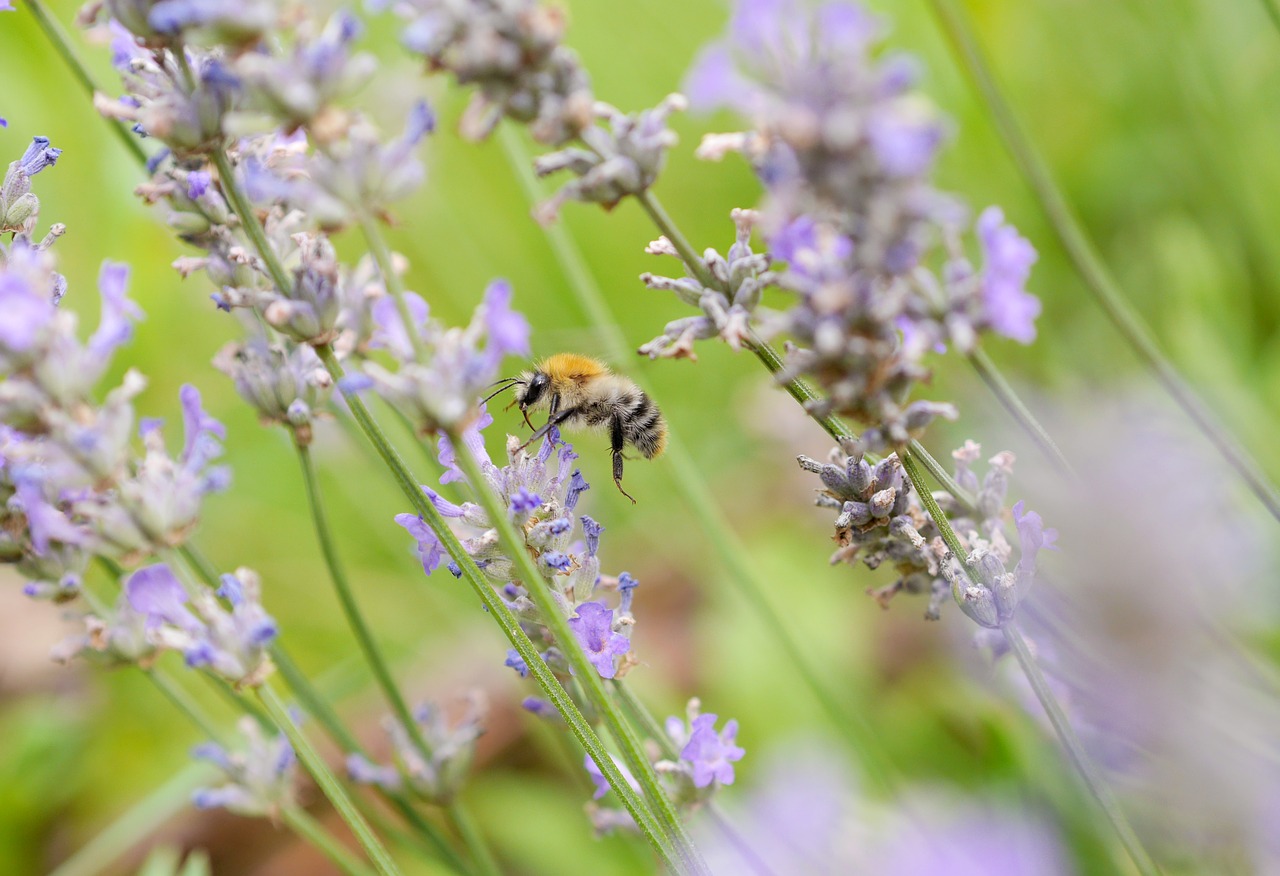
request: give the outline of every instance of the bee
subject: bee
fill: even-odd
[[[559,353],[542,360],[533,369],[497,382],[503,385],[485,400],[514,388],[514,404],[518,406],[526,422],[534,431],[525,446],[546,435],[553,427],[607,429],[610,434],[613,478],[619,491],[634,503],[635,499],[622,488],[624,450],[630,445],[648,460],[663,454],[667,442],[668,427],[659,409],[649,396],[628,378],[612,373],[604,363],[588,356],[571,353]],[[529,410],[548,409],[548,421],[535,429],[529,419]]]

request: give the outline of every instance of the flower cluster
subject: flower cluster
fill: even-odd
[[[703,714],[698,699],[689,701],[685,718],[669,717],[665,724],[666,740],[654,740],[672,750],[676,756],[657,759],[654,765],[672,799],[681,807],[695,809],[710,799],[719,787],[732,785],[736,778],[733,763],[745,757],[745,750],[736,744],[737,720],[728,720],[718,732],[715,728],[718,719],[715,714]],[[599,833],[607,833],[617,828],[636,829],[634,822],[625,811],[592,804],[589,814]],[[609,792],[610,786],[595,761],[588,754],[584,759],[584,765],[595,786],[593,800],[599,801]],[[634,786],[634,781],[624,765],[618,762],[618,767]]]
[[[66,284],[55,269],[51,254],[17,240],[0,258],[0,307],[6,314],[0,342],[0,489],[6,495],[4,553],[29,578],[28,594],[46,598],[74,597],[89,556],[102,555],[125,560],[181,544],[198,520],[204,496],[227,487],[229,471],[211,464],[220,452],[224,428],[203,411],[198,390],[188,385],[181,390],[186,434],[181,452],[175,458],[165,448],[160,421],[144,420],[139,429],[143,452],[132,449],[133,399],[146,385],[141,375],[131,371],[100,405],[92,396],[116,349],[128,340],[139,311],[126,296],[127,271],[123,265],[105,265],[99,278],[103,312],[97,328],[86,342],[79,341],[75,315],[56,306]]]
[[[666,151],[677,143],[676,135],[665,125],[670,115],[685,108],[686,102],[682,95],[672,94],[655,107],[635,114],[626,114],[604,103],[596,104],[595,115],[599,120],[608,122],[609,128],[596,124],[580,132],[582,147],[568,147],[538,158],[533,166],[539,177],[566,170],[576,177],[534,211],[540,222],[548,225],[556,219],[561,205],[569,200],[600,204],[609,210],[625,197],[642,194],[654,183],[665,163]]]
[[[506,281],[491,282],[468,327],[446,327],[430,319],[427,302],[414,293],[406,293],[403,300],[413,328],[411,336],[394,301],[385,297],[376,302],[371,313],[374,325],[370,346],[387,350],[399,366],[394,372],[373,361],[365,361],[363,374],[349,376],[349,390],[372,386],[386,401],[404,413],[424,435],[446,428],[465,425],[477,418],[476,400],[495,379],[504,356],[529,354],[529,327],[523,316],[511,308],[512,288]]]
[[[246,742],[243,750],[229,751],[221,745],[211,742],[195,747],[191,757],[214,764],[223,771],[228,782],[215,788],[201,788],[195,791],[192,798],[194,804],[200,809],[223,808],[240,815],[276,817],[282,810],[295,805],[296,756],[284,734],[269,739],[252,717],[244,717],[237,725]]]
[[[447,806],[466,779],[474,754],[476,741],[484,731],[483,723],[488,707],[482,695],[475,691],[457,709],[448,711],[435,704],[424,704],[413,713],[417,732],[411,733],[395,718],[388,716],[383,723],[393,745],[394,765],[375,764],[359,753],[349,755],[346,763],[348,775],[356,782],[377,786],[393,793],[407,787],[423,799]],[[418,743],[419,738],[428,750]]]
[[[174,650],[183,654],[187,665],[193,668],[205,667],[239,686],[256,686],[273,670],[267,649],[278,633],[275,621],[265,612],[260,600],[260,581],[256,573],[244,568],[223,576],[221,585],[216,592],[198,589],[189,594],[166,564],[155,564],[135,571],[125,582],[125,594],[133,610],[144,617],[149,641],[160,650]]]
[[[39,209],[39,200],[31,191],[31,178],[45,169],[54,165],[62,153],[61,149],[53,147],[48,137],[37,136],[20,158],[10,163],[0,186],[0,233],[12,233],[28,239],[38,221]]]
[[[945,125],[915,88],[915,64],[903,56],[876,57],[872,51],[882,31],[880,21],[856,2],[834,0],[813,7],[798,0],[740,0],[726,38],[704,49],[686,83],[693,107],[729,106],[748,117],[754,126],[750,133],[709,136],[699,154],[717,159],[733,149],[748,155],[770,195],[761,221],[771,257],[786,268],[775,268],[777,285],[797,295],[797,303],[775,327],[796,341],[782,379],[811,375],[825,392],[814,413],[846,415],[869,427],[863,443],[872,450],[897,448],[916,438],[933,417],[952,415],[949,406],[908,400],[914,386],[929,375],[923,356],[950,343],[966,353],[974,348],[981,332],[991,330],[1025,343],[1032,340],[1040,303],[1023,289],[1036,253],[994,207],[982,213],[976,227],[984,265],[976,271],[965,256],[962,234],[967,219],[963,207],[931,186],[934,157],[945,139]]]
[[[757,211],[736,209],[731,213],[736,229],[736,238],[726,257],[709,248],[701,258],[714,285],[707,287],[686,268],[686,276],[678,279],[659,276],[646,272],[640,278],[650,289],[672,291],[684,303],[697,306],[703,315],[677,319],[667,325],[662,335],[639,348],[638,352],[653,359],[661,357],[697,359],[692,344],[698,340],[719,337],[737,351],[748,341],[752,322],[765,289],[774,283],[774,276],[769,270],[771,259],[767,253],[755,253],[751,246],[752,232],[759,219]],[[672,243],[661,236],[645,249],[648,254],[680,257]]]
[[[850,456],[837,448],[825,464],[804,455],[797,458],[801,468],[819,476],[823,485],[815,504],[837,510],[834,538],[839,546],[830,562],[862,563],[873,570],[888,561],[899,576],[892,584],[869,591],[883,607],[899,592],[929,595],[925,618],[936,619],[949,594],[954,597],[966,614],[984,626],[995,627],[1010,619],[1034,578],[1037,553],[1043,548],[1052,547],[1056,532],[1043,526],[1040,516],[1019,502],[1011,509],[1020,544],[1020,558],[1013,573],[1005,570],[1014,550],[1003,534],[1005,497],[1015,457],[1005,450],[990,459],[990,468],[981,482],[971,466],[980,458],[980,446],[971,441],[954,453],[956,482],[974,497],[972,506],[963,506],[951,493],[938,492],[933,495],[969,556],[953,558],[936,526],[909,486],[896,454],[872,464],[858,446]],[[955,563],[968,563],[980,580],[973,582]]]
[[[476,91],[461,121],[462,133],[471,140],[488,136],[505,116],[528,125],[536,140],[557,147],[575,138],[593,122],[594,99],[588,77],[573,52],[561,44],[565,25],[563,11],[535,0],[468,0],[462,3],[445,0],[405,0],[396,4],[397,11],[409,21],[402,38],[407,49],[423,57],[429,70],[450,72],[461,86],[475,86]]]
[[[484,450],[482,430],[494,422],[487,412],[463,433],[466,449],[454,448],[446,436],[440,438],[440,462],[447,470],[440,480],[445,483],[466,479],[456,463],[456,452],[474,453],[488,482],[473,489],[493,489],[502,499],[513,521],[525,532],[526,545],[557,601],[570,616],[570,628],[600,675],[608,679],[624,673],[630,665],[631,604],[637,581],[626,573],[614,578],[601,575],[597,552],[604,527],[588,516],[575,514],[580,495],[590,487],[574,465],[577,455],[553,430],[534,453],[524,449],[513,435],[507,438],[508,464],[499,468]],[[487,577],[500,589],[501,596],[535,642],[545,642],[549,651],[543,657],[553,669],[567,677],[570,671],[526,588],[544,583],[516,582],[513,562],[503,551],[484,509],[473,503],[454,504],[429,487],[422,488],[444,518],[457,521],[475,533],[461,540],[464,547]],[[424,571],[431,575],[444,560],[444,551],[437,537],[420,516],[402,513],[395,518],[416,540]],[[529,669],[513,651],[507,662],[523,676]],[[613,590],[618,594],[617,606],[611,609],[598,592]],[[462,572],[451,560],[447,568],[457,576]]]

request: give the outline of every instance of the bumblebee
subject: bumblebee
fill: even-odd
[[[509,389],[514,389],[514,404],[518,406],[526,422],[534,431],[525,446],[544,436],[554,427],[567,428],[607,429],[610,435],[613,477],[618,490],[635,504],[635,499],[622,488],[624,450],[630,445],[648,460],[663,454],[667,441],[668,427],[658,407],[647,394],[628,378],[612,373],[605,364],[591,357],[572,353],[559,353],[542,360],[532,369],[498,383],[504,384],[485,401]],[[529,419],[529,410],[548,409],[548,421],[535,429]]]

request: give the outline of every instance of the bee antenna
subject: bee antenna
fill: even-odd
[[[517,377],[506,377],[495,381],[489,384],[490,387],[497,386],[505,383],[509,384],[523,382]]]
[[[512,381],[505,384],[483,399],[482,404],[486,404],[496,396],[519,385],[523,385],[523,381],[511,379]]]

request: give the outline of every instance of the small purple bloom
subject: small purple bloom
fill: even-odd
[[[1037,256],[1036,249],[1010,225],[1005,224],[1002,209],[989,206],[978,218],[977,229],[984,258],[981,287],[987,318],[995,331],[1024,344],[1030,343],[1036,337],[1035,320],[1041,312],[1041,304],[1038,298],[1026,292],[1024,287]]]
[[[225,439],[226,435],[225,427],[217,420],[206,413],[203,409],[199,390],[191,384],[184,384],[180,390],[180,399],[183,410],[184,428],[184,449],[182,455],[182,461],[188,470],[198,470],[222,451],[218,439]]]
[[[599,800],[607,794],[611,789],[609,782],[590,754],[585,754],[584,759],[584,766],[595,786],[595,790],[593,794],[593,799]],[[629,786],[638,793],[641,789],[638,783],[625,765],[620,763],[610,755],[615,767],[619,770]]]
[[[187,181],[187,195],[192,201],[197,200],[207,192],[212,182],[212,177],[208,172],[200,171],[194,171],[188,174]]]
[[[569,570],[572,564],[571,558],[566,554],[560,551],[549,551],[540,556],[545,565],[552,569],[563,572]]]
[[[577,606],[577,615],[568,621],[569,626],[594,667],[602,678],[612,678],[616,675],[615,658],[628,653],[631,644],[628,638],[612,630],[614,611],[607,608],[602,602],[586,602]]]
[[[421,516],[407,513],[395,515],[395,522],[407,530],[415,539],[417,543],[417,551],[421,559],[424,572],[429,575],[438,568],[443,558],[443,546],[436,535]]]
[[[46,556],[51,540],[67,544],[82,545],[88,542],[87,534],[72,524],[62,512],[45,500],[43,492],[38,483],[23,476],[16,484],[16,492],[26,516],[33,550],[37,556]]]
[[[28,176],[33,176],[56,163],[63,150],[51,146],[49,138],[41,136],[36,136],[19,161],[20,170]]]
[[[1025,501],[1019,501],[1012,507],[1012,514],[1019,536],[1023,561],[1034,564],[1036,555],[1041,549],[1056,550],[1057,529],[1046,528],[1040,515],[1034,511],[1025,511]]]
[[[639,585],[639,581],[624,570],[618,577],[618,583],[617,588],[620,595],[620,600],[618,610],[621,613],[630,613],[635,590]]]
[[[590,517],[585,515],[580,518],[586,540],[586,544],[588,556],[596,556],[598,549],[600,536],[604,530],[603,526]]]
[[[510,304],[513,294],[511,284],[504,280],[494,280],[486,289],[483,308],[483,319],[489,339],[488,353],[494,360],[506,355],[528,355],[530,330],[528,322],[521,314],[511,309]]]
[[[244,600],[244,596],[243,587],[239,579],[235,575],[229,574],[223,574],[220,579],[221,583],[219,587],[216,591],[216,595],[226,600],[233,606],[240,605]]]
[[[352,372],[346,374],[338,380],[337,385],[341,392],[347,395],[358,394],[372,388],[375,383],[373,379],[362,372]]]
[[[99,289],[101,297],[101,313],[99,325],[89,340],[88,347],[95,356],[105,360],[113,350],[127,342],[132,335],[132,321],[142,318],[142,312],[135,303],[126,297],[129,269],[127,264],[104,262],[99,274]]]
[[[509,508],[512,516],[524,516],[534,513],[543,503],[541,497],[528,491],[525,487],[521,487],[511,496]]]
[[[566,496],[564,505],[567,511],[573,511],[582,493],[591,487],[582,475],[580,470],[576,469],[572,473]]]
[[[490,461],[484,446],[482,431],[494,422],[493,417],[486,411],[482,411],[481,416],[463,432],[464,443],[477,457],[482,464]],[[444,484],[456,481],[466,481],[465,475],[458,466],[454,448],[447,436],[442,435],[439,439],[438,462],[447,470],[440,476],[440,482]]]
[[[397,790],[403,781],[400,774],[393,766],[376,764],[359,754],[354,753],[348,756],[346,763],[347,773],[351,780],[359,784],[374,785],[389,790]]]
[[[167,565],[161,563],[143,567],[129,576],[125,583],[125,595],[131,607],[146,617],[148,626],[153,627],[168,623],[190,632],[200,631],[204,625],[185,607],[188,600],[186,591]]]
[[[527,664],[516,649],[509,649],[507,655],[504,665],[513,669],[523,678],[528,676],[530,671]]]
[[[732,763],[741,760],[746,751],[734,744],[738,728],[736,719],[727,721],[722,731],[717,735],[714,728],[717,718],[716,714],[703,714],[694,719],[690,738],[681,751],[680,756],[692,766],[694,786],[704,788],[717,781],[723,785],[733,784],[735,775]]]

